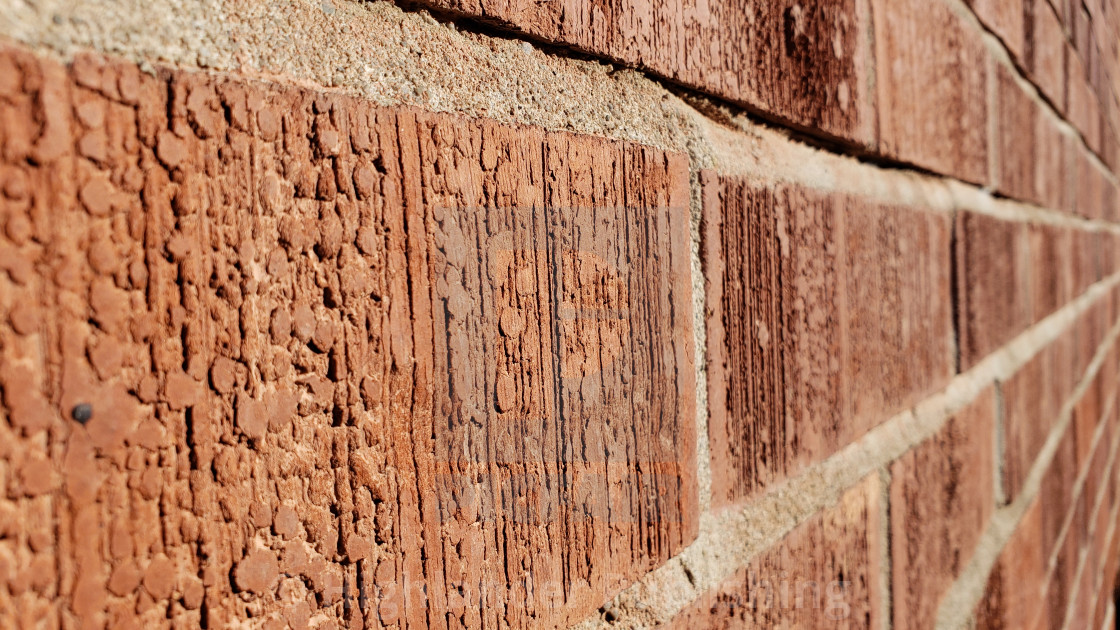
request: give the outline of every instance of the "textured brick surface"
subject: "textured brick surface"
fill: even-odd
[[[995,415],[996,408],[994,390],[988,389],[972,403],[953,417],[939,433],[892,464],[890,495],[893,629],[934,628],[941,597],[967,564],[993,510]]]
[[[1004,220],[969,212],[962,212],[957,215],[955,246],[957,306],[957,324],[961,369],[967,369],[1025,329],[1032,321],[1030,294],[1030,237],[1027,224]]]
[[[1035,183],[1037,163],[1045,159],[1038,152],[1036,136],[1039,132],[1040,118],[1039,107],[1014,79],[1011,71],[1002,65],[996,65],[997,110],[999,114],[997,124],[998,139],[996,167],[996,183],[998,191],[1010,197],[1028,201],[1040,202]],[[1055,173],[1046,173],[1043,177],[1052,178]]]
[[[0,219],[0,344],[2,517],[0,596],[11,618],[77,627],[125,624],[230,627],[240,622],[304,627],[308,620],[363,627],[554,626],[580,620],[618,589],[675,553],[695,535],[694,389],[688,249],[687,168],[684,158],[634,145],[411,111],[378,109],[350,97],[165,70],[151,76],[128,64],[83,55],[70,69],[7,48],[0,53]]]
[[[945,381],[951,372],[949,289],[949,216],[876,205],[859,199],[796,188],[768,188],[704,172],[705,264],[708,312],[710,436],[713,472],[713,498],[716,503],[734,502],[859,437],[893,411],[901,409]]]
[[[1024,0],[966,0],[982,23],[991,31],[998,36],[1014,57],[1021,58],[1023,54],[1025,43]]]
[[[1060,111],[1065,110],[1065,59],[1067,48],[1065,37],[1059,17],[1046,0],[1027,0],[1031,5],[1030,18],[1030,36],[1026,54],[1026,65],[1032,80],[1046,98]]]
[[[880,149],[885,155],[940,173],[952,175],[971,182],[986,183],[988,179],[987,53],[981,41],[945,3],[922,0],[873,0],[876,40],[876,70],[880,127]]]
[[[865,0],[825,0],[807,3],[796,0],[719,0],[697,4],[683,0],[612,0],[594,3],[524,0],[417,0],[418,4],[462,14],[586,52],[642,68],[679,83],[713,94],[806,129],[863,145],[874,144],[874,101],[868,84],[870,15]]]
[[[820,627],[839,628],[882,628],[886,621],[880,618],[880,540],[878,534],[880,514],[880,483],[877,475],[871,475],[841,498],[838,504],[823,511],[800,525],[774,546],[751,561],[749,565],[679,614],[667,627],[685,630],[692,628],[742,628],[765,627],[798,628]]]

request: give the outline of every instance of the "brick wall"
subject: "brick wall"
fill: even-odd
[[[1115,625],[1120,534],[1120,6],[1109,0],[552,1],[102,0],[80,3],[0,0],[0,627],[506,628],[790,627],[1099,629]]]

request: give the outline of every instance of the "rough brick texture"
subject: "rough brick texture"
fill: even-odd
[[[955,244],[957,323],[961,369],[966,369],[1012,338],[1032,323],[1032,310],[1030,298],[1030,237],[1026,223],[1007,221],[971,212],[958,213],[955,228]]]
[[[994,507],[995,390],[988,389],[969,406],[954,416],[939,433],[892,464],[890,494],[893,629],[934,628],[941,597],[970,561],[973,551]]]
[[[1120,540],[1120,0],[433,0],[315,1],[89,0],[79,3],[0,0],[0,628],[616,629],[679,627],[1081,629],[1116,625]]]
[[[243,620],[304,627],[310,615],[354,627],[555,626],[581,620],[617,590],[674,554],[694,537],[697,523],[686,163],[682,157],[635,145],[398,109],[377,109],[351,97],[166,70],[148,76],[135,66],[87,54],[70,68],[7,48],[0,53],[0,218],[0,347],[3,351],[0,462],[4,617],[76,627],[125,624],[227,627]]]
[[[419,4],[458,13],[650,71],[671,80],[741,104],[775,118],[812,131],[862,145],[874,144],[874,101],[869,85],[870,17],[866,0],[826,0],[808,3],[797,0],[720,0],[699,5],[681,0],[614,0],[590,4],[581,2],[521,0],[418,0]]]
[[[880,150],[887,156],[941,173],[946,173],[970,182],[988,183],[988,54],[980,40],[945,3],[922,0],[873,0],[876,38],[876,69],[880,126]]]
[[[723,504],[739,500],[856,439],[879,422],[943,383],[952,371],[949,286],[949,216],[878,205],[855,198],[790,187],[760,187],[738,179],[706,173],[702,176],[705,230],[704,251],[708,313],[710,434],[714,500]]]
[[[878,535],[880,515],[880,479],[872,474],[842,496],[839,502],[807,520],[717,588],[701,597],[666,627],[683,629],[696,628],[795,627],[882,628],[879,582],[880,559],[883,552]]]

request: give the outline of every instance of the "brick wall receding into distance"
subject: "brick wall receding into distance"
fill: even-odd
[[[98,0],[0,0],[0,630],[31,628],[464,628],[810,628],[1075,630],[1117,627],[1120,552],[1120,0]]]

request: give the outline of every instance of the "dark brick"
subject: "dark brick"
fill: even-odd
[[[875,19],[880,151],[887,156],[940,173],[954,176],[973,183],[988,184],[988,102],[987,81],[988,54],[980,38],[945,3],[922,0],[873,0]]]
[[[956,222],[957,327],[959,339],[961,370],[969,368],[1016,336],[1032,323],[1032,309],[1030,301],[1031,263],[1028,224],[1002,220],[970,212],[960,212]]]
[[[992,512],[994,503],[995,390],[987,389],[966,408],[959,412],[933,437],[891,464],[890,512],[893,595],[893,626],[896,630],[933,628],[942,596],[968,563]]]
[[[708,306],[710,438],[713,470],[713,498],[718,505],[734,502],[799,469],[805,463],[821,459],[945,382],[952,371],[948,275],[948,216],[874,204],[854,198],[789,187],[768,188],[704,172],[705,258]]]

